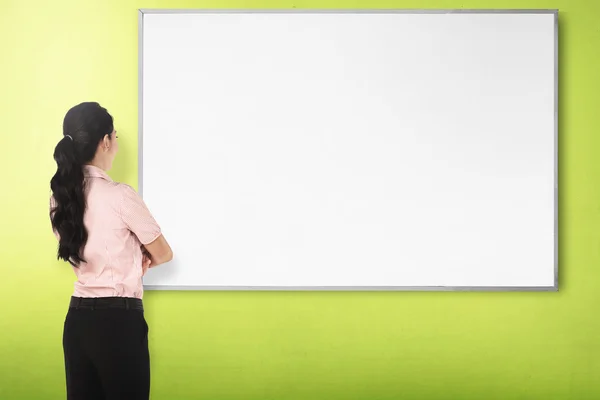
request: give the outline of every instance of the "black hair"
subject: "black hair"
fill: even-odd
[[[57,258],[68,262],[75,267],[85,261],[82,257],[82,250],[87,241],[88,234],[84,224],[84,213],[86,206],[84,194],[84,182],[83,165],[88,163],[94,158],[98,145],[103,138],[113,132],[113,119],[106,109],[95,102],[85,102],[71,108],[65,115],[63,123],[63,137],[56,146],[54,152],[54,159],[57,164],[57,170],[50,182],[54,204],[50,211],[50,217],[53,229],[59,234],[59,241]]]

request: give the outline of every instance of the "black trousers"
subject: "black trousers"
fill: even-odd
[[[148,400],[150,389],[150,362],[148,346],[148,326],[144,317],[143,309],[97,305],[76,307],[70,306],[64,325],[63,344],[65,360],[67,391],[67,400]]]

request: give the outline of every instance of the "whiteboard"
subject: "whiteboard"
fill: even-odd
[[[175,252],[174,261],[149,271],[144,278],[145,289],[190,290],[557,290],[557,12],[552,10],[446,11],[321,11],[141,10],[139,29],[139,190]]]

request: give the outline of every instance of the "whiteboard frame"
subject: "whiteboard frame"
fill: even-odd
[[[554,20],[554,283],[550,286],[521,287],[517,286],[365,286],[212,286],[193,285],[189,286],[144,285],[144,290],[158,290],[179,291],[183,290],[212,291],[424,291],[499,292],[559,292],[558,209],[558,94],[558,39],[558,9],[300,9],[292,8],[290,9],[138,9],[138,192],[143,198],[143,41],[144,31],[143,26],[145,14],[212,14],[216,13],[253,14],[288,14],[307,13],[312,14],[319,13],[342,14],[346,13],[361,14],[554,14]]]

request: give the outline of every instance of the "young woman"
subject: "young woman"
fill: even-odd
[[[77,105],[67,112],[63,125],[63,137],[56,146],[54,153],[57,170],[51,181],[50,217],[53,230],[58,240],[58,258],[70,263],[77,278],[65,321],[63,339],[68,400],[121,399],[134,400],[149,399],[150,383],[150,364],[148,346],[148,327],[144,318],[142,298],[143,293],[142,278],[146,270],[171,260],[173,256],[171,248],[161,233],[161,229],[137,192],[128,185],[112,181],[107,174],[118,151],[118,142],[111,115],[97,103],[90,102]]]

